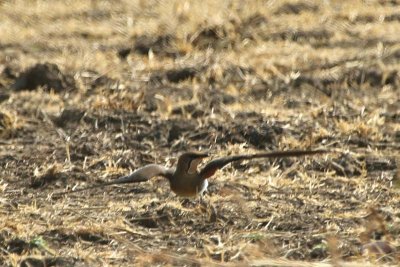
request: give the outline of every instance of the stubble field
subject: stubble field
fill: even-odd
[[[399,151],[400,147],[400,2],[395,0],[347,1],[94,1],[0,1],[0,266],[364,266],[399,265],[400,201]],[[154,163],[172,166],[181,153],[187,151],[209,151],[211,158],[242,153],[309,148],[331,149],[331,154],[298,158],[243,161],[227,166],[212,178],[205,199],[207,206],[201,205],[197,199],[184,200],[173,195],[166,180],[159,178],[135,185],[113,186],[60,196],[55,193],[100,183],[124,175],[145,164]]]

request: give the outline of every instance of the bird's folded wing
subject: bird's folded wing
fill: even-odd
[[[289,151],[277,151],[264,153],[254,154],[240,155],[218,158],[207,163],[200,172],[200,176],[204,179],[211,177],[217,170],[232,162],[246,159],[263,158],[274,158],[291,157],[295,157],[315,154],[326,153],[330,151],[326,150],[291,150]]]

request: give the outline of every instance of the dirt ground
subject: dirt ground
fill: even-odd
[[[129,0],[101,1],[0,1],[0,266],[378,266],[399,264],[400,228],[400,0],[338,1],[276,1],[270,0],[238,1],[133,1]],[[156,163],[172,166],[184,151],[209,151],[211,159],[221,156],[275,150],[326,148],[333,152],[325,155],[295,158],[243,161],[225,167],[212,178],[202,206],[198,199],[184,200],[173,195],[166,180],[159,178],[136,184],[101,188],[60,196],[55,193],[101,183],[124,175],[145,164]]]

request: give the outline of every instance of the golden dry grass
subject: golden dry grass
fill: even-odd
[[[9,266],[326,266],[392,266],[399,265],[400,109],[400,76],[399,72],[400,42],[400,3],[396,1],[373,0],[367,1],[209,1],[81,1],[25,1],[0,1],[0,218],[0,265]],[[216,209],[216,214],[194,201],[183,201],[172,194],[164,180],[156,179],[142,184],[112,187],[58,197],[52,196],[54,192],[97,183],[125,174],[146,163],[174,164],[178,155],[187,150],[209,150],[213,157],[231,154],[256,152],[268,149],[288,149],[330,147],[335,153],[320,157],[235,163],[218,172],[212,182],[205,200]],[[63,74],[72,76],[77,89],[66,88],[61,92],[40,86],[34,90],[16,90],[13,85],[23,71],[38,63],[55,63]],[[361,251],[362,247],[378,240],[394,246],[391,254]],[[150,42],[144,53],[138,45],[140,40]],[[189,79],[173,80],[187,72]]]

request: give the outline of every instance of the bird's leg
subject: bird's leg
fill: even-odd
[[[180,202],[181,206],[185,208],[190,207],[191,203],[192,204],[194,203],[190,200],[192,199],[186,198],[182,198]]]
[[[204,198],[204,194],[203,193],[199,195],[199,202],[198,200],[199,207],[202,212],[206,212],[207,210],[207,203]]]
[[[211,203],[210,198],[208,198],[208,202],[205,198],[204,193],[201,193],[199,199],[200,208],[202,211],[207,213],[209,222],[216,222],[217,218],[217,212],[213,204]]]
[[[182,198],[179,202],[180,205],[181,215],[192,214],[194,211],[196,214],[197,209],[196,204],[197,206],[198,201],[191,198]]]

